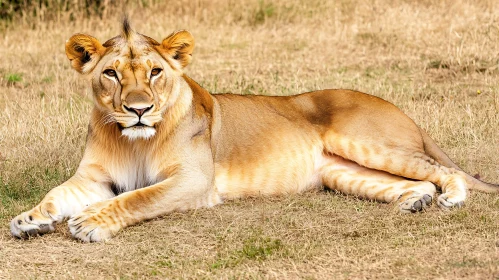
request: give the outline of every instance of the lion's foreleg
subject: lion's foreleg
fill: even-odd
[[[220,198],[214,189],[212,184],[201,175],[194,180],[183,177],[173,177],[151,186],[122,194],[114,198],[94,204],[90,206],[80,213],[76,215],[69,220],[69,228],[74,237],[87,242],[108,240],[120,230],[125,227],[175,211],[182,211],[190,209],[213,206],[221,202]]]
[[[90,178],[84,177],[81,173],[77,173],[67,181],[49,192],[37,206],[30,210],[22,213],[13,219],[10,225],[12,235],[21,238],[25,238],[54,231],[54,224],[63,220],[81,211],[90,204],[110,198],[114,196],[108,184],[96,181],[95,176]]]

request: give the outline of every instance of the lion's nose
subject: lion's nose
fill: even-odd
[[[141,108],[137,108],[124,106],[124,107],[127,111],[134,112],[140,117],[146,112],[152,108],[154,106],[152,105],[149,107]]]

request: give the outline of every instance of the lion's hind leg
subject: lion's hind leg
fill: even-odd
[[[368,168],[382,171],[402,177],[420,181],[427,181],[432,183],[441,188],[442,193],[438,198],[438,204],[441,208],[446,209],[462,206],[467,196],[467,187],[466,174],[459,170],[441,165],[425,153],[423,146],[416,143],[396,143],[392,141],[388,143],[380,144],[371,142],[357,141],[353,141],[349,138],[337,134],[330,138],[335,140],[334,145],[326,146],[332,153],[348,159]]]
[[[400,211],[404,213],[416,212],[421,211],[430,205],[435,194],[436,190],[435,185],[427,181],[413,181],[382,171],[370,169],[366,167],[361,166],[354,162],[347,160],[335,155],[328,156],[331,161],[321,169],[323,182],[326,187],[342,192],[342,193],[355,195],[367,199],[390,203],[394,202],[398,203]]]

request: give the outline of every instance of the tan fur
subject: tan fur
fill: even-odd
[[[13,236],[24,237],[54,231],[53,223],[69,218],[70,231],[75,237],[84,241],[99,241],[109,239],[124,227],[171,212],[213,206],[227,199],[252,196],[298,193],[324,186],[345,193],[383,202],[396,202],[401,212],[417,212],[429,206],[439,187],[443,193],[438,197],[438,205],[445,209],[462,206],[467,194],[467,186],[490,192],[499,192],[497,186],[478,181],[460,170],[413,121],[392,104],[377,97],[350,90],[325,90],[284,97],[228,95],[212,95],[183,73],[182,69],[190,62],[194,44],[193,36],[186,31],[175,32],[160,43],[146,36],[134,32],[125,21],[123,34],[102,44],[91,36],[79,34],[73,36],[66,45],[66,52],[73,68],[90,77],[96,103],[91,115],[85,153],[76,174],[66,182],[50,191],[38,206],[14,218],[10,224]]]

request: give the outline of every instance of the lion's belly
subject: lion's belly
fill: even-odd
[[[313,147],[303,147],[300,149],[288,149],[284,148],[280,151],[265,153],[258,161],[247,162],[236,160],[216,163],[215,168],[215,185],[219,193],[223,199],[230,199],[244,197],[292,194],[318,188],[322,186],[322,180],[320,172],[326,160],[323,155],[323,150],[321,146],[317,145]]]
[[[323,127],[318,124],[313,124],[305,117],[318,106],[311,104],[306,112],[300,107],[295,99],[257,96],[216,95],[220,110],[219,127],[215,134],[215,185],[220,195],[224,198],[235,198],[248,196],[271,195],[279,195],[293,193],[298,193],[322,186],[321,169],[328,162],[323,153],[324,146],[322,136]]]

